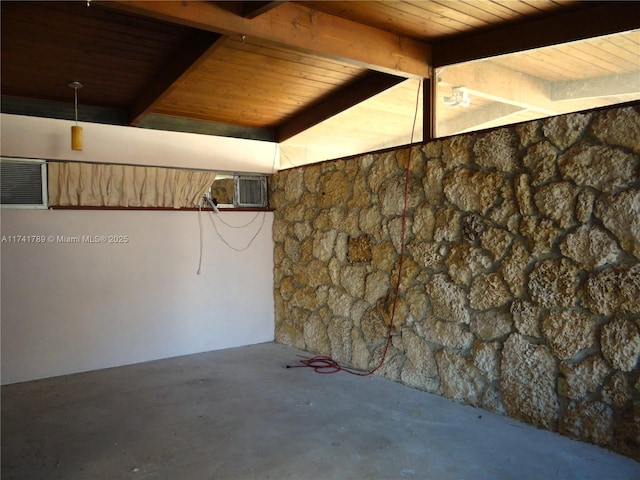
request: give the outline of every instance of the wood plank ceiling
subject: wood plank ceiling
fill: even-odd
[[[498,117],[529,118],[536,109],[551,111],[549,84],[554,83],[553,93],[580,107],[585,98],[570,98],[587,70],[590,77],[602,78],[600,91],[625,101],[636,87],[640,47],[639,31],[567,45],[541,53],[525,51],[509,58],[500,55],[532,48],[632,30],[640,27],[638,2],[580,2],[572,0],[447,0],[389,1],[227,2],[82,1],[66,2],[1,2],[2,113],[73,119],[73,91],[66,85],[75,79],[85,85],[79,92],[81,121],[181,131],[280,142],[283,155],[281,168],[419,141],[435,133],[434,110],[439,111],[438,135],[489,125]],[[450,96],[454,87],[464,83],[473,94],[473,104],[465,111],[435,107],[437,97]],[[491,56],[490,63],[481,66],[484,77],[462,65],[460,71],[447,65]],[[504,79],[527,91],[505,96]],[[517,96],[540,96],[543,108]]]
[[[455,85],[464,85],[473,100],[468,108],[450,108],[438,103],[437,130],[440,136],[510,123],[531,120],[543,116],[554,115],[632,101],[640,99],[640,29],[627,32],[502,56],[437,69],[439,99],[450,96]]]

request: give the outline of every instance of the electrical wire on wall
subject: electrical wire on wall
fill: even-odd
[[[203,203],[205,202],[212,208],[207,210],[214,230],[219,239],[229,248],[237,252],[242,252],[248,250],[263,229],[266,218],[266,211],[262,211],[262,219],[260,224],[256,231],[245,246],[239,247],[234,245],[221,234],[215,221],[219,221],[225,226],[232,229],[243,229],[247,228],[255,222],[260,215],[260,212],[256,212],[255,216],[245,224],[241,225],[232,225],[223,220],[219,214],[220,212],[213,200],[208,196],[204,196],[198,208],[199,235],[200,241],[200,250],[197,274],[200,275],[202,266],[204,243],[204,231],[202,219],[202,213]],[[274,156],[271,168],[271,173],[275,173],[275,166],[279,151],[278,144],[275,144]]]
[[[199,260],[198,264],[197,275],[201,275],[201,270],[203,255],[203,226],[201,214],[202,205],[200,203],[198,210],[199,233]]]
[[[331,357],[325,356],[315,356],[311,358],[304,358],[299,361],[300,365],[287,365],[286,368],[297,368],[304,367],[313,368],[317,373],[328,374],[336,373],[340,371],[344,371],[350,374],[360,376],[367,376],[371,375],[381,368],[385,361],[392,337],[402,274],[403,261],[405,256],[407,213],[410,174],[411,172],[411,160],[413,151],[414,135],[420,101],[420,95],[422,82],[419,82],[416,96],[415,109],[413,118],[407,164],[406,166],[401,231],[400,252],[398,262],[398,273],[394,289],[394,297],[390,321],[388,326],[386,340],[383,352],[379,362],[375,367],[369,370],[362,370],[346,367],[341,365]]]
[[[226,245],[231,249],[238,252],[246,251],[252,244],[261,231],[264,225],[266,216],[266,212],[262,212],[262,219],[261,223],[259,227],[253,236],[249,241],[244,247],[237,247],[233,245],[221,235],[214,219],[214,215],[212,211],[208,211],[215,232],[222,242]],[[244,225],[240,226],[234,226],[227,224],[229,223],[221,222],[231,228],[240,229],[245,228],[252,224],[259,216],[259,212],[257,212],[253,219],[248,223]]]

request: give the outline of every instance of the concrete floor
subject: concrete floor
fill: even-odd
[[[148,479],[186,480],[269,479],[432,479],[437,480],[560,479],[640,480],[640,463],[600,448],[537,429],[508,418],[466,406],[374,376],[363,378],[346,374],[320,375],[307,368],[285,369],[285,364],[294,364],[303,352],[281,345],[268,343],[2,387],[2,479],[93,480]]]

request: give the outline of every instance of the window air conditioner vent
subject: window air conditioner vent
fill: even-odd
[[[236,175],[234,178],[234,207],[239,208],[267,208],[267,177],[264,175]]]
[[[47,208],[46,169],[46,162],[39,160],[30,160],[1,158],[0,163],[0,202],[3,208]]]

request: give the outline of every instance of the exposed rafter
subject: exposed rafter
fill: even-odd
[[[562,81],[554,82],[551,89],[551,99],[555,101],[597,98],[601,97],[640,94],[640,72],[636,71],[630,73],[610,75],[594,78],[566,81]]]
[[[480,109],[469,111],[462,107],[459,114],[450,120],[437,125],[437,132],[438,136],[446,136],[463,132],[472,129],[476,129],[483,128],[484,125],[492,125],[501,120],[524,110],[523,107],[496,102],[488,105]],[[441,106],[438,108],[452,108],[448,106]]]
[[[552,115],[558,113],[557,108],[550,99],[550,93],[547,84],[539,79],[522,74],[490,62],[476,62],[468,64],[459,65],[444,68],[437,76],[442,86],[462,86],[466,87],[471,97],[480,97],[491,100],[537,111],[546,115]]]
[[[130,109],[130,124],[136,126],[143,120],[144,116],[152,112],[154,106],[167,96],[181,79],[193,71],[214,53],[225,40],[224,36],[204,31],[200,31],[191,42],[182,49],[174,59],[163,67],[160,74],[144,90],[138,97]]]
[[[332,94],[329,98],[324,99],[300,113],[276,129],[276,141],[281,142],[343,111],[406,80],[405,78],[377,72],[370,72],[364,77]]]
[[[302,51],[327,58],[331,58],[382,72],[410,78],[430,78],[430,45],[375,28],[288,2],[270,10],[255,18],[249,19],[232,12],[213,2],[183,2],[169,1],[153,2],[139,1],[118,1],[102,2],[103,6],[217,33],[253,37],[277,43],[293,50]]]

